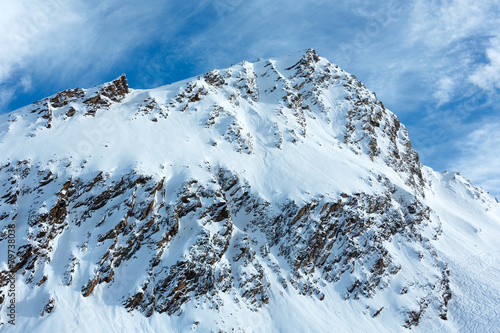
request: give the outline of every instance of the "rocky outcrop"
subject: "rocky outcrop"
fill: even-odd
[[[102,108],[106,108],[110,106],[114,102],[119,102],[129,93],[129,89],[125,74],[123,74],[117,79],[108,84],[103,85],[94,95],[84,100],[83,102],[87,107],[87,111],[85,115],[90,115],[95,116],[96,111]]]
[[[179,313],[186,302],[207,302],[215,309],[223,305],[220,294],[229,294],[250,309],[257,310],[270,302],[269,289],[273,287],[266,272],[270,269],[278,275],[281,287],[295,289],[300,295],[316,297],[322,301],[326,296],[323,290],[325,284],[346,285],[342,292],[344,299],[368,299],[390,287],[393,276],[400,274],[409,282],[401,296],[414,288],[424,295],[418,304],[419,310],[410,310],[412,301],[408,301],[406,327],[417,325],[419,317],[430,307],[439,308],[439,317],[446,320],[447,304],[451,296],[447,267],[438,257],[422,231],[429,230],[437,237],[441,228],[430,221],[429,210],[418,196],[405,197],[385,180],[386,192],[378,196],[359,193],[341,195],[335,200],[322,198],[301,204],[291,201],[277,209],[261,198],[251,194],[251,187],[228,170],[213,170],[214,184],[204,184],[192,179],[180,187],[175,203],[166,202],[168,183],[135,173],[115,178],[100,172],[87,184],[79,179],[64,179],[60,176],[42,172],[40,187],[57,184],[60,189],[53,205],[41,212],[43,206],[34,206],[30,214],[30,232],[18,252],[19,259],[14,271],[19,272],[27,283],[35,282],[39,287],[47,280],[46,276],[38,278],[57,250],[56,240],[72,230],[86,225],[90,233],[80,242],[81,254],[68,258],[64,284],[68,286],[79,283],[83,297],[91,297],[95,292],[108,293],[99,286],[107,284],[113,285],[123,278],[122,266],[142,262],[144,272],[131,282],[137,291],[122,289],[117,297],[128,310],[138,310],[149,316],[156,312]],[[428,280],[409,274],[386,245],[401,240],[414,251],[418,248],[423,266],[435,271],[436,280]],[[96,267],[85,281],[75,279],[75,272],[81,270],[85,252],[101,253],[98,261],[86,264]],[[179,257],[169,251],[174,241],[185,243],[188,250]],[[287,275],[275,260],[275,256],[286,258],[291,274]],[[13,173],[21,173],[32,166],[26,163],[7,170]],[[37,192],[26,183],[21,183],[25,196]],[[43,309],[43,314],[49,313],[53,302]],[[190,228],[189,236],[185,233],[179,234],[180,229]],[[4,197],[3,203],[13,202],[11,197]],[[42,205],[51,197],[46,193]],[[262,233],[266,236],[263,242],[258,236]]]

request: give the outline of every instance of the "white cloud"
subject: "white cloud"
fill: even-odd
[[[75,19],[76,15],[72,13],[71,9],[60,0],[50,0],[45,2],[41,2],[33,0],[19,0],[14,2],[2,1],[2,11],[0,11],[0,41],[3,51],[0,55],[0,82],[5,81],[17,67],[22,66],[27,56],[31,56],[39,53],[44,47],[44,43],[50,42],[50,35]]]
[[[445,76],[440,79],[438,83],[438,90],[434,92],[434,96],[438,101],[438,105],[446,104],[449,100],[450,102],[451,95],[455,86],[455,81],[449,77]]]
[[[0,109],[6,106],[11,100],[15,92],[15,89],[11,89],[7,88],[8,89],[1,89],[0,92]]]
[[[3,105],[9,104],[8,96],[12,97],[18,92],[27,92],[30,88],[48,84],[49,79],[53,85],[62,82],[76,84],[93,82],[97,84],[112,66],[124,61],[129,51],[151,41],[162,16],[166,20],[160,22],[165,25],[161,32],[168,33],[170,24],[173,28],[178,24],[166,10],[175,3],[155,0],[146,5],[128,0],[121,1],[113,0],[103,2],[92,0],[87,1],[79,0],[68,2],[61,0],[49,0],[41,2],[36,0],[21,0],[11,1],[1,0],[0,21],[0,89],[14,89],[15,94],[4,94]]]
[[[497,29],[500,19],[498,16],[500,5],[497,0],[450,0],[446,1],[436,0],[415,0],[413,3],[412,18],[411,24],[413,33],[411,37],[412,42],[420,41],[434,48],[445,48],[451,44],[459,40],[477,35],[490,35],[492,29]]]
[[[473,83],[486,90],[492,90],[495,88],[500,89],[500,37],[498,37],[493,39],[491,44],[489,48],[487,49],[486,54],[490,64],[484,64],[480,65],[474,73],[470,77],[470,79]]]
[[[484,123],[477,129],[473,131],[462,140],[459,144],[461,148],[461,156],[458,160],[457,164],[453,165],[453,169],[458,169],[464,176],[468,178],[474,183],[480,185],[491,193],[500,197],[500,119],[489,119],[489,121]]]
[[[411,49],[421,51],[417,56],[422,58],[424,67],[421,69],[426,73],[428,86],[438,106],[454,99],[458,99],[462,92],[471,88],[471,82],[469,78],[474,72],[485,51],[488,47],[493,50],[491,42],[495,40],[493,36],[500,36],[500,2],[493,0],[451,0],[447,1],[435,0],[414,0],[409,23],[408,41]],[[489,78],[493,80],[495,64],[493,68],[489,67],[480,68],[490,74]],[[493,59],[496,56],[491,51]]]
[[[0,44],[2,48],[0,55],[0,87],[3,91],[1,98],[0,106],[6,106],[15,95],[17,91],[26,92],[32,88],[32,80],[30,75],[24,73],[41,70],[33,65],[31,69],[27,68],[33,63],[33,59],[40,59],[51,55],[52,36],[61,31],[63,27],[74,24],[78,17],[69,5],[59,0],[50,0],[42,2],[34,0],[19,0],[11,2],[2,1],[0,16]],[[26,72],[21,74],[18,72]]]
[[[26,92],[30,90],[31,90],[32,84],[32,78],[28,75],[22,77],[19,83],[19,86],[24,90],[22,91]]]

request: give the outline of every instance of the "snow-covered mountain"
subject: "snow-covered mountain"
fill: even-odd
[[[70,89],[0,117],[0,283],[1,329],[7,332],[171,332],[178,331],[293,332],[458,331],[497,331],[500,326],[500,203],[492,196],[455,173],[439,173],[421,165],[403,124],[357,78],[317,55],[312,49],[289,57],[241,63],[180,82],[150,90],[130,90],[125,77],[90,89]],[[9,324],[10,274],[15,273],[16,326]],[[9,262],[9,242],[15,232],[16,260]]]

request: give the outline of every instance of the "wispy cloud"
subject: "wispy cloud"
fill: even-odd
[[[133,50],[150,43],[161,34],[167,34],[183,20],[172,15],[175,11],[174,2],[150,1],[148,6],[131,1],[78,1],[65,2],[61,0],[50,0],[43,2],[31,0],[20,0],[15,2],[5,3],[0,14],[0,41],[2,48],[0,55],[0,88],[13,90],[17,93],[21,93],[28,88],[26,79],[21,83],[17,82],[23,78],[31,77],[33,86],[41,87],[54,86],[60,87],[64,84],[86,85],[99,82],[114,69],[121,67]],[[9,100],[5,97],[2,102],[5,106]]]
[[[58,33],[63,26],[70,25],[78,18],[71,9],[63,2],[59,0],[50,0],[46,2],[40,2],[32,0],[20,0],[13,2],[3,2],[0,14],[0,28],[3,33],[0,36],[0,42],[2,46],[2,51],[0,54],[0,82],[3,82],[9,78],[15,70],[21,69],[26,66],[30,58],[38,55],[49,46],[45,43],[53,43],[51,36]]]
[[[482,124],[479,128],[474,130],[462,140],[459,143],[462,151],[462,155],[455,168],[461,171],[463,175],[469,178],[474,182],[480,184],[491,193],[500,196],[500,134],[500,119],[488,119],[488,121]]]
[[[470,77],[470,80],[475,84],[483,89],[490,91],[494,91],[496,89],[500,89],[500,33],[496,38],[492,39],[490,47],[487,49],[486,53],[489,63],[485,64],[481,64],[474,72]]]

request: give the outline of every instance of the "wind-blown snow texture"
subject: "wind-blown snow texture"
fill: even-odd
[[[130,90],[124,77],[91,89],[70,89],[1,117],[0,219],[3,232],[0,238],[1,323],[4,331],[135,332],[182,331],[303,332],[415,331],[496,330],[500,325],[499,242],[500,206],[495,198],[453,172],[441,174],[421,165],[404,126],[360,81],[310,50],[289,57],[240,63],[187,80],[150,90]],[[16,225],[17,263],[13,269],[17,278],[17,326],[7,324],[7,228],[10,223]]]

